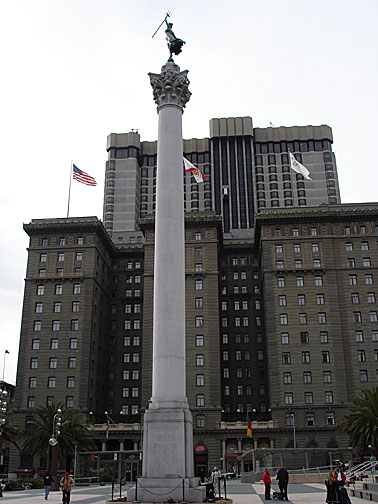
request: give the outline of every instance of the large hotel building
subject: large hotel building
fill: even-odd
[[[378,316],[376,298],[378,255],[378,204],[341,204],[331,128],[324,126],[254,128],[250,117],[210,120],[210,138],[184,140],[184,156],[204,172],[206,182],[199,184],[183,170],[185,194],[187,394],[193,417],[195,468],[200,477],[215,465],[245,471],[303,453],[308,466],[328,465],[331,458],[348,457],[348,437],[338,428],[349,404],[363,388],[378,386]],[[100,450],[141,450],[141,424],[151,393],[154,248],[154,224],[157,142],[142,142],[137,132],[108,136],[103,223],[95,217],[33,220],[23,227],[30,238],[14,413],[20,424],[25,426],[37,407],[54,402],[84,413],[96,432]],[[41,469],[44,461],[25,453],[12,459],[13,469]],[[289,151],[310,170],[311,182],[289,168]],[[105,411],[114,422],[105,438]],[[247,437],[246,418],[252,419],[253,438]]]

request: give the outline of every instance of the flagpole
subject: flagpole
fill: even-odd
[[[72,174],[73,160],[71,160],[70,173],[69,191],[68,200],[67,215],[67,219],[69,216],[70,198],[71,186],[72,178]]]

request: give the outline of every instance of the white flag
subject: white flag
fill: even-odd
[[[190,162],[185,158],[183,158],[185,170],[187,172],[191,172],[195,179],[197,183],[200,183],[205,181],[205,177],[202,171],[198,168],[197,168]]]
[[[291,168],[296,172],[302,174],[306,180],[312,180],[309,176],[310,173],[308,169],[296,160],[294,156],[291,152],[290,153],[289,151]]]

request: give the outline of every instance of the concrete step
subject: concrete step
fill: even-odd
[[[366,500],[376,502],[378,502],[378,491],[374,490],[364,489],[356,489],[350,488],[349,491],[350,495],[356,497]]]

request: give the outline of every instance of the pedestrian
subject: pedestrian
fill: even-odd
[[[373,454],[370,458],[371,466],[371,471],[373,476],[374,476],[376,469],[376,464],[377,460],[375,456]]]
[[[216,494],[220,495],[220,480],[221,474],[220,470],[216,467],[214,467],[212,474],[212,481],[214,488],[214,492],[215,496]]]
[[[265,500],[271,500],[270,494],[271,486],[271,478],[268,467],[267,469],[266,467],[264,474],[263,475],[263,482],[265,486]]]
[[[46,472],[43,478],[44,484],[45,496],[45,500],[48,500],[48,496],[50,491],[51,485],[54,481],[53,477],[51,476],[49,472]]]
[[[288,471],[280,464],[278,467],[277,476],[276,478],[278,481],[281,496],[281,500],[285,500],[288,501],[287,489],[288,485],[289,479]]]
[[[64,477],[60,480],[60,485],[62,489],[63,494],[63,498],[62,503],[65,504],[69,504],[70,502],[71,490],[74,484],[74,483],[73,479],[69,477],[69,473],[67,472],[66,472]]]
[[[337,483],[339,487],[340,487],[344,486],[346,482],[346,478],[345,474],[341,469],[340,467],[336,467],[335,471],[333,476]]]
[[[333,476],[332,472],[329,472],[325,481],[325,485],[327,489],[327,491],[326,502],[330,504],[335,504],[339,502],[339,488],[337,483]]]

